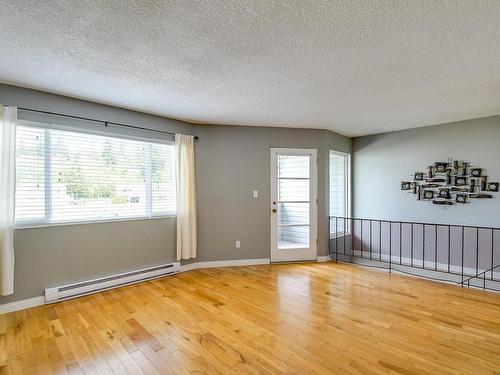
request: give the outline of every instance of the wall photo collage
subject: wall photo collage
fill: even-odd
[[[453,160],[446,162],[435,162],[427,167],[425,172],[415,172],[413,175],[413,181],[401,181],[401,190],[410,192],[419,200],[430,202],[437,205],[443,205],[448,206],[456,204],[465,204],[470,202],[475,199],[486,199],[493,198],[492,192],[498,192],[499,188],[499,182],[489,182],[489,181],[484,169],[476,166],[471,166],[469,162]]]

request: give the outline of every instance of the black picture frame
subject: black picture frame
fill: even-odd
[[[455,176],[454,179],[454,185],[457,186],[464,186],[468,184],[468,178],[464,176]]]
[[[401,190],[411,190],[412,188],[412,184],[411,182],[403,181],[401,183]]]
[[[423,195],[423,199],[429,200],[427,199],[433,199],[435,195],[435,192],[432,190],[424,190]]]
[[[488,182],[487,185],[487,191],[496,192],[500,191],[499,190],[499,183],[497,182]]]
[[[482,168],[471,168],[470,171],[470,175],[473,177],[481,177],[482,173]]]
[[[450,163],[444,162],[435,162],[434,164],[435,172],[439,173],[443,173],[447,171],[449,164]]]
[[[438,194],[439,198],[448,199],[450,199],[451,198],[450,191],[449,189],[440,189]]]

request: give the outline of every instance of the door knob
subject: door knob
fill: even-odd
[[[278,212],[277,211],[277,209],[273,208],[272,211],[274,213]]]

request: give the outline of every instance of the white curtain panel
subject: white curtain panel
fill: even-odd
[[[0,295],[9,295],[14,293],[14,257],[13,234],[15,199],[15,155],[16,135],[17,107],[7,107],[0,105]]]
[[[176,157],[177,165],[176,169],[177,183],[177,260],[196,258],[197,242],[196,205],[195,176],[194,147],[194,137],[188,135],[176,134],[175,138],[176,144]]]

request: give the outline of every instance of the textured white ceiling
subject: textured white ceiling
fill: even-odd
[[[54,1],[0,0],[0,81],[200,123],[324,128],[350,135],[361,135],[491,115],[500,113],[500,0],[443,0],[435,1],[413,0],[375,1],[240,0],[102,1]]]

